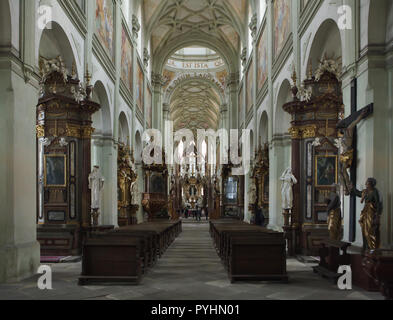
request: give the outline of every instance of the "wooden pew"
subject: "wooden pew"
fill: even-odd
[[[82,274],[79,280],[79,285],[84,285],[95,282],[102,282],[110,283],[117,282],[139,284],[143,275],[147,272],[148,268],[153,267],[157,260],[173,242],[182,230],[181,220],[177,221],[156,221],[138,225],[133,225],[124,227],[106,232],[91,232],[89,237],[85,241],[83,246],[82,269]]]
[[[231,240],[228,271],[231,282],[242,280],[271,281],[275,281],[288,282],[288,277],[286,267],[286,252],[285,241],[283,237],[267,235],[263,236],[232,237]]]
[[[82,273],[79,279],[79,285],[85,285],[93,283],[118,283],[139,284],[142,276],[142,263],[140,255],[140,241],[127,238],[115,237],[108,239],[102,239],[90,238],[86,240],[83,246],[83,250]]]
[[[240,280],[270,280],[287,282],[288,278],[286,270],[286,245],[283,233],[273,231],[259,226],[251,225],[242,222],[223,220],[217,220],[210,223],[210,231],[218,254],[222,260],[232,282]]]

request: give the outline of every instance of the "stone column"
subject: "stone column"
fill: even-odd
[[[164,129],[163,112],[162,107],[161,109],[162,97],[162,88],[164,84],[164,80],[161,74],[155,73],[153,72],[151,77],[152,79],[153,93],[153,105],[152,103],[153,108],[154,120],[153,120],[155,128],[162,131]]]
[[[7,33],[14,29],[15,34],[19,34],[23,37],[18,40],[21,45],[21,56],[14,56],[11,46],[2,48],[3,56],[0,70],[0,152],[2,156],[0,162],[0,203],[2,204],[0,216],[0,283],[10,281],[20,280],[36,273],[40,262],[40,247],[36,239],[37,205],[36,197],[37,183],[36,164],[35,105],[38,100],[38,77],[35,73],[35,30],[36,14],[35,1],[24,0],[20,2],[21,33],[17,32],[16,26],[6,25],[2,32]],[[2,16],[10,13],[7,11],[1,11]],[[23,63],[16,63],[21,58]],[[9,7],[1,5],[1,9]]]

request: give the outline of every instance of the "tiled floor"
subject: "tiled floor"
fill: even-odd
[[[255,300],[297,300],[301,299],[322,300],[341,300],[345,299],[354,300],[384,300],[380,293],[370,293],[355,288],[351,291],[340,291],[336,286],[314,274],[310,266],[293,259],[288,259],[289,284],[250,282],[231,284],[221,263],[213,247],[212,241],[208,232],[208,224],[204,223],[198,224],[189,222],[184,224],[183,232],[158,263],[144,278],[141,286],[91,286],[81,287],[76,284],[81,268],[81,263],[63,264],[52,264],[53,276],[53,290],[42,291],[37,288],[37,276],[19,283],[0,285],[0,300],[17,299],[43,299],[66,300],[70,299],[85,300],[95,299],[124,300]]]

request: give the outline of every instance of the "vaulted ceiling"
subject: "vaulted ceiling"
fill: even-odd
[[[219,39],[232,46],[232,49],[237,50],[240,43],[240,36],[245,27],[247,8],[247,0],[168,0],[164,1],[160,0],[144,0],[144,7],[146,23],[151,36],[152,50],[154,53],[158,48],[162,48],[167,43],[181,35],[196,31],[211,37],[215,39]]]
[[[165,64],[170,54],[174,53],[179,43],[188,42],[187,46],[197,45],[209,47],[217,52],[228,64],[228,56],[231,61],[231,68],[240,58],[241,37],[247,29],[247,20],[248,0],[144,0],[145,23],[147,27],[147,34],[151,41],[151,51],[154,60]],[[174,130],[185,128],[195,131],[199,129],[212,129],[217,130],[219,126],[220,107],[223,103],[219,94],[212,84],[196,79],[180,84],[173,92],[171,102],[171,118],[174,122]],[[154,65],[158,71],[160,63]],[[202,38],[204,44],[198,43]],[[222,47],[222,53],[218,49]]]
[[[195,79],[178,86],[172,95],[171,104],[171,120],[174,121],[174,127],[175,131],[182,129],[189,129],[194,131],[198,129],[209,129],[218,130],[219,121],[220,98],[215,89],[208,83]]]

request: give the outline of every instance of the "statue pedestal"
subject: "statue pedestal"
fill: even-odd
[[[353,285],[361,288],[367,291],[372,292],[379,292],[379,287],[375,283],[374,279],[370,275],[366,273],[363,267],[363,260],[365,256],[362,248],[354,246],[352,246],[347,250],[350,255],[350,263],[352,271]]]
[[[342,275],[337,273],[340,266],[350,265],[351,258],[347,253],[348,248],[352,244],[344,242],[327,239],[321,242],[321,247],[319,251],[320,258],[320,262],[319,266],[313,268],[315,273],[319,274],[323,277],[327,278],[333,281],[336,285],[338,278]]]
[[[382,294],[385,298],[389,300],[393,300],[393,250],[377,250],[365,252],[362,264],[364,271],[372,278]]]

